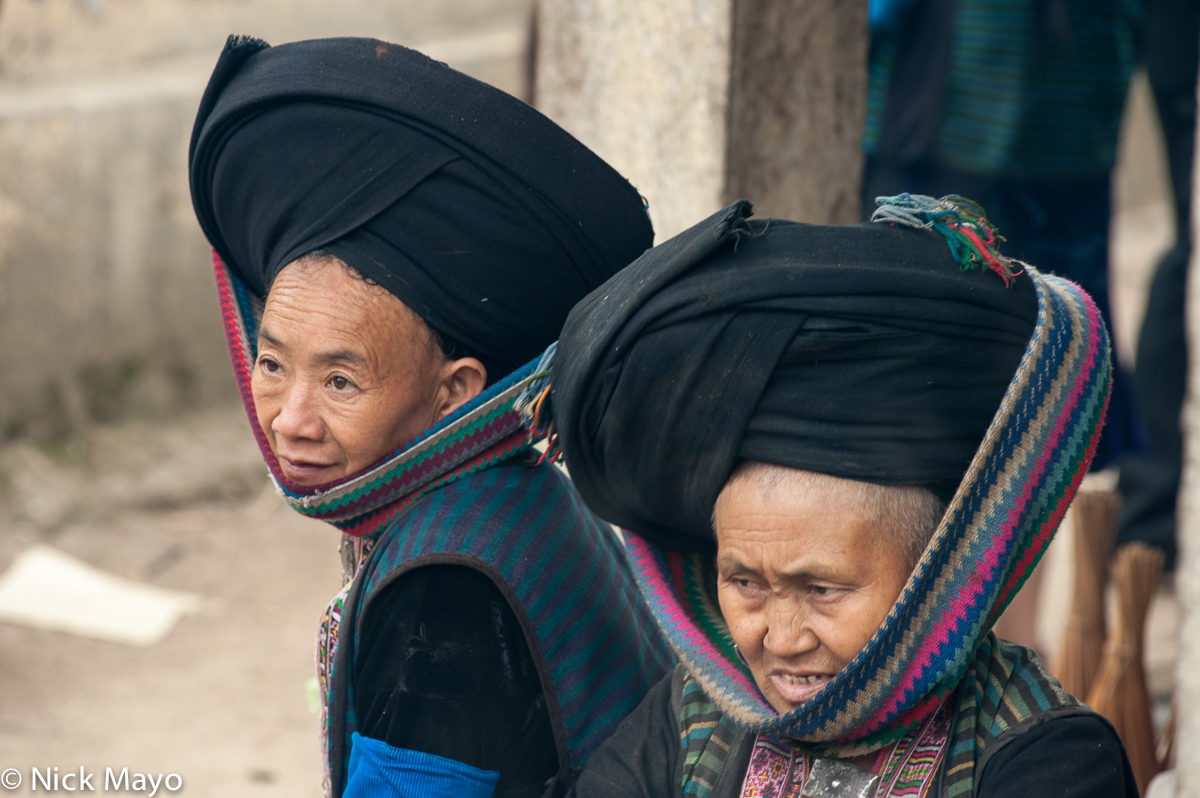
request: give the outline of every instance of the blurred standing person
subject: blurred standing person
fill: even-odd
[[[870,82],[864,148],[867,155],[862,208],[868,218],[878,197],[908,192],[933,195],[962,194],[981,202],[1006,240],[1005,254],[1076,281],[1095,299],[1107,323],[1112,326],[1107,277],[1112,171],[1125,95],[1137,57],[1143,10],[1141,0],[871,0]],[[1105,428],[1092,465],[1097,470],[1117,463],[1125,452],[1145,448],[1145,434],[1134,405],[1129,377],[1117,371]]]
[[[1137,398],[1145,419],[1151,447],[1147,453],[1131,457],[1122,463],[1120,485],[1124,500],[1119,523],[1118,542],[1141,540],[1165,551],[1167,569],[1173,569],[1176,555],[1176,501],[1182,470],[1182,439],[1180,417],[1184,396],[1187,362],[1184,307],[1187,276],[1191,250],[1190,211],[1196,111],[1197,72],[1200,67],[1200,0],[1149,0],[1146,24],[1145,63],[1166,146],[1176,225],[1176,242],[1158,264],[1150,289],[1144,321],[1138,339],[1135,384]]]

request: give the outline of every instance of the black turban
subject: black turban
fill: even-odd
[[[1030,277],[1021,274],[1010,289],[993,272],[961,271],[943,238],[935,232],[879,225],[817,226],[775,220],[747,222],[751,206],[743,200],[649,252],[580,302],[568,317],[555,355],[552,404],[567,466],[583,498],[602,517],[669,547],[705,548],[712,544],[711,513],[717,496],[739,460],[754,460],[875,483],[926,486],[947,500],[964,475],[1012,379],[1035,327],[1037,295]]]
[[[200,106],[191,141],[190,174],[193,203],[204,233],[230,268],[256,293],[265,296],[281,268],[316,249],[329,251],[395,295],[441,334],[484,361],[492,381],[531,359],[556,339],[573,304],[651,246],[653,233],[638,192],[601,159],[529,105],[409,49],[371,39],[326,39],[270,47],[257,40],[231,38],[215,69]]]

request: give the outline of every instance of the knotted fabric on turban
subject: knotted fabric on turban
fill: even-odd
[[[555,355],[554,413],[571,476],[587,502],[604,518],[674,547],[711,544],[711,512],[718,494],[739,460],[750,459],[877,483],[927,486],[948,502],[971,461],[1026,348],[1037,317],[1037,298],[1029,275],[1019,275],[1010,288],[995,273],[963,272],[939,234],[878,225],[819,226],[777,221],[745,222],[750,206],[744,202],[654,250],[581,302],[569,317]]]
[[[255,293],[264,297],[281,268],[313,250],[328,250],[398,297],[436,330],[484,361],[492,381],[532,359],[554,340],[574,303],[651,246],[653,233],[638,191],[593,153],[527,104],[406,48],[370,39],[347,38],[307,41],[271,47],[257,40],[231,38],[210,80],[195,123],[189,154],[193,203],[204,232],[225,263]]]

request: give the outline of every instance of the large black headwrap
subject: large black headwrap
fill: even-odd
[[[1037,299],[1031,280],[1022,274],[1009,289],[996,273],[962,272],[942,237],[934,232],[881,225],[819,226],[777,221],[746,222],[751,207],[743,200],[648,253],[579,303],[566,321],[555,357],[552,403],[566,462],[582,497],[603,517],[669,547],[711,546],[710,516],[717,496],[739,459],[750,459],[883,484],[923,485],[948,499],[964,475],[1024,353],[1037,319]]]
[[[592,152],[527,104],[409,49],[371,39],[326,39],[270,47],[257,40],[231,38],[217,65],[199,109],[190,149],[191,190],[200,225],[219,254],[253,291],[264,296],[281,268],[318,248],[329,251],[390,291],[440,332],[485,361],[493,380],[531,359],[555,339],[572,304],[651,246],[653,233],[641,199],[633,187]]]

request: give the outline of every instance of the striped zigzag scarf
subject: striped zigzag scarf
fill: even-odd
[[[494,385],[413,441],[367,468],[334,483],[313,487],[301,486],[285,478],[257,420],[250,381],[256,358],[258,324],[264,299],[253,295],[213,250],[213,259],[218,295],[229,354],[244,407],[277,490],[290,507],[308,517],[329,522],[348,536],[370,540],[429,492],[529,449],[537,441],[515,404],[537,373],[538,361],[531,362]]]
[[[940,526],[886,620],[866,646],[822,692],[782,717],[767,703],[736,654],[716,599],[714,565],[706,556],[655,548],[637,534],[626,532],[628,550],[641,589],[675,653],[729,721],[746,730],[799,740],[815,755],[846,757],[873,752],[918,728],[962,682],[986,634],[1042,557],[1091,460],[1107,404],[1111,365],[1108,336],[1094,303],[1077,285],[1026,267],[1037,288],[1038,316],[1035,330],[1006,394]]]

